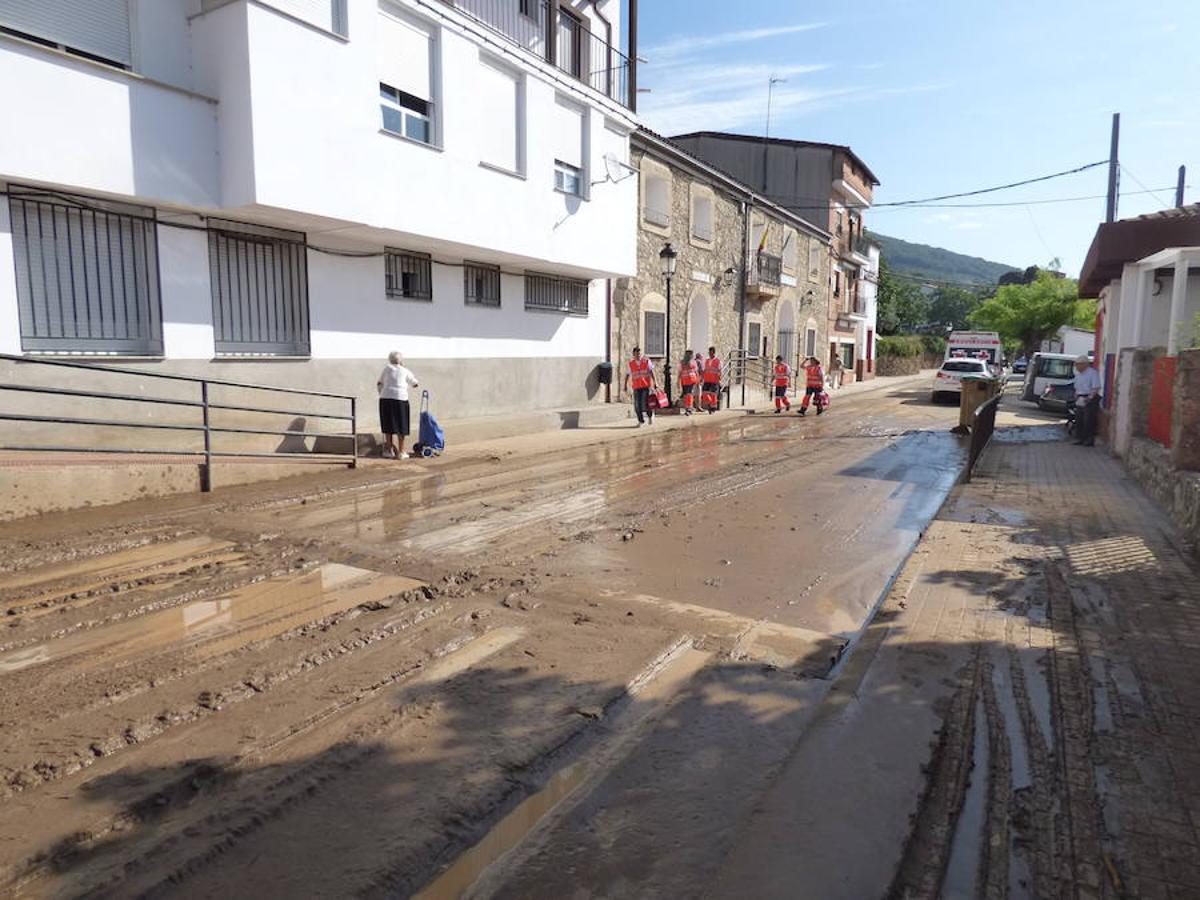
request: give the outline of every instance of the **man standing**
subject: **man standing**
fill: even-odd
[[[640,347],[634,347],[632,358],[628,364],[628,371],[625,377],[625,390],[629,390],[632,383],[634,409],[638,420],[638,427],[653,423],[653,411],[648,404],[650,391],[656,384],[652,360],[642,355]]]
[[[1100,402],[1101,379],[1099,374],[1086,355],[1080,355],[1075,362],[1076,374],[1074,386],[1078,420],[1077,445],[1093,446],[1098,423],[1098,413]]]
[[[708,357],[703,361],[701,399],[703,407],[707,409],[710,414],[714,413],[719,406],[720,388],[722,377],[722,361],[716,356],[716,347],[708,347]]]
[[[821,365],[816,357],[810,356],[804,362],[802,366],[806,374],[806,388],[799,412],[801,416],[805,417],[810,401],[816,399],[817,403],[817,414],[820,415],[824,411],[820,401],[820,395],[825,389],[825,374]]]
[[[790,366],[784,361],[782,355],[776,355],[773,373],[775,414],[780,414],[785,408],[790,412],[790,401],[786,395],[789,387],[792,373]]]

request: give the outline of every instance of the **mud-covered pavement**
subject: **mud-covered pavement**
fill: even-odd
[[[214,896],[692,896],[704,893],[746,819],[818,710],[836,664],[858,634],[959,473],[964,449],[947,431],[958,410],[928,405],[923,380],[843,399],[825,417],[747,416],[620,432],[597,444],[555,436],[497,441],[494,452],[426,467],[412,463],[153,504],[19,522],[0,528],[0,893],[40,896],[168,894]]]

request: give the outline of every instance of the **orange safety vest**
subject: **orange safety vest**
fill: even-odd
[[[648,357],[643,356],[638,359],[632,359],[628,362],[631,375],[631,381],[633,389],[649,388],[652,384],[651,371],[651,363]]]
[[[679,380],[681,385],[688,386],[694,385],[698,383],[700,379],[696,362],[694,360],[687,363],[681,363],[679,373]]]
[[[810,388],[819,388],[824,386],[824,373],[821,365],[812,366],[806,367],[806,385]]]
[[[716,356],[705,358],[703,366],[703,380],[706,384],[711,383],[719,383],[721,379],[721,360]]]
[[[774,366],[774,385],[778,387],[787,387],[790,383],[791,370],[789,365],[785,363],[779,363]]]

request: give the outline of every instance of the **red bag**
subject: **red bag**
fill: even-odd
[[[815,396],[815,404],[818,409],[824,409],[829,407],[830,403],[830,399],[829,394],[823,390]]]
[[[656,409],[666,409],[669,405],[668,397],[664,391],[658,390],[650,393],[648,397],[648,407],[653,410]]]

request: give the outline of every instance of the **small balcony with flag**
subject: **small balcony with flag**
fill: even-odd
[[[781,292],[782,276],[782,260],[780,256],[759,251],[754,253],[747,268],[747,294],[751,297],[756,297],[764,299],[778,296]]]

